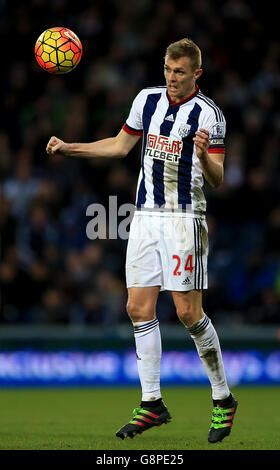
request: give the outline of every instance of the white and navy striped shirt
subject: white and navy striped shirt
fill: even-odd
[[[167,92],[167,86],[144,88],[136,97],[133,103],[127,120],[123,127],[127,133],[135,135],[143,135],[141,166],[137,187],[136,208],[157,208],[199,211],[206,211],[206,202],[202,188],[204,184],[201,165],[196,153],[196,149],[193,140],[196,131],[200,128],[208,130],[210,134],[210,140],[209,153],[224,153],[225,149],[224,143],[226,124],[225,119],[221,111],[212,100],[202,94],[197,85],[194,93],[179,103],[173,103]]]

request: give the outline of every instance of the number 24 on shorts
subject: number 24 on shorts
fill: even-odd
[[[179,269],[181,265],[181,258],[177,255],[173,255],[173,259],[177,260],[177,263],[173,273],[174,276],[179,276],[182,274],[180,270],[179,272]],[[190,274],[192,274],[193,268],[193,255],[189,255],[186,262],[184,269],[186,271],[190,271]]]

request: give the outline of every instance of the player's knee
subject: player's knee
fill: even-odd
[[[196,306],[191,303],[187,303],[182,306],[178,307],[177,308],[177,315],[180,320],[185,326],[189,327],[191,326],[202,318],[203,314],[203,313],[202,309]]]
[[[131,320],[134,322],[148,321],[154,318],[154,314],[148,306],[142,305],[132,300],[129,300],[127,304],[127,312]]]

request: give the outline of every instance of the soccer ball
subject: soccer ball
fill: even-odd
[[[35,56],[38,63],[43,69],[52,74],[64,74],[73,70],[79,64],[82,54],[82,45],[76,34],[69,29],[62,27],[53,27],[44,31],[37,40],[35,46]]]

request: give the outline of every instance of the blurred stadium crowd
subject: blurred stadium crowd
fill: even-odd
[[[134,202],[135,188],[138,174],[140,144],[123,160],[79,159],[46,156],[45,147],[52,134],[69,142],[80,141],[86,142],[116,135],[127,117],[134,96],[144,87],[164,84],[163,57],[168,44],[183,37],[191,37],[202,49],[204,74],[199,81],[200,89],[221,107],[227,120],[227,146],[224,184],[215,191],[204,185],[207,198],[210,248],[209,261],[209,289],[205,294],[204,309],[219,324],[247,323],[254,324],[274,324],[280,321],[280,260],[279,137],[280,133],[279,92],[280,83],[278,29],[270,9],[263,8],[263,4],[237,0],[216,1],[194,0],[183,3],[173,0],[125,2],[118,0],[69,2],[65,0],[29,0],[24,2],[0,2],[0,30],[3,43],[10,44],[1,51],[1,62],[6,64],[1,89],[2,110],[0,120],[0,200],[1,254],[0,266],[1,302],[0,322],[8,324],[91,324],[112,325],[128,321],[125,311],[126,297],[124,270],[126,242],[122,240],[89,240],[86,235],[87,206],[96,201],[108,207],[109,195],[118,195],[118,205]],[[66,76],[52,76],[38,68],[33,55],[35,41],[42,31],[51,26],[65,26],[75,31],[82,41],[84,49],[82,60],[76,70]],[[177,322],[170,294],[161,293],[157,311],[162,322]]]

